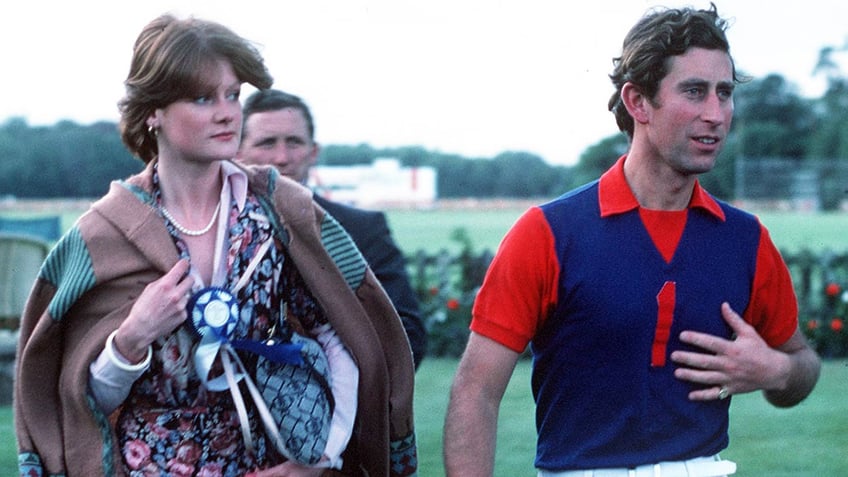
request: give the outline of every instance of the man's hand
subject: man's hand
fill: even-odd
[[[785,390],[788,384],[792,368],[791,358],[787,353],[771,348],[748,323],[727,304],[723,303],[721,308],[722,316],[735,333],[735,339],[730,340],[699,332],[685,331],[680,334],[681,341],[701,348],[705,352],[676,351],[671,354],[671,359],[681,366],[675,370],[675,376],[683,380],[708,386],[691,392],[689,398],[695,401],[715,400],[734,394],[739,394],[759,390]]]

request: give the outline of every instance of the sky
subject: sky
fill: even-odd
[[[166,12],[218,21],[258,45],[275,80],[275,87],[300,96],[311,106],[316,123],[316,139],[322,144],[369,144],[375,147],[421,146],[429,150],[472,157],[492,157],[507,150],[535,153],[551,164],[573,165],[587,147],[617,132],[612,114],[605,107],[613,90],[608,77],[626,31],[649,9],[658,5],[708,7],[707,1],[600,0],[577,2],[554,0],[243,0],[235,1],[145,0],[131,3],[106,0],[43,1],[16,0],[5,4],[0,22],[0,92],[0,123],[12,117],[24,117],[30,125],[51,125],[62,119],[84,124],[104,120],[118,122],[117,102],[121,98],[134,42],[145,23]],[[819,97],[825,80],[812,74],[822,46],[842,47],[848,40],[848,2],[833,0],[776,3],[759,0],[717,0],[719,14],[732,22],[728,34],[737,68],[755,78],[778,72],[798,87],[802,96]],[[244,87],[243,99],[253,90]]]

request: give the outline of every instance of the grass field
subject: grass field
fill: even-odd
[[[453,251],[459,250],[459,244],[451,241],[451,233],[458,228],[465,228],[476,251],[487,249],[494,251],[505,233],[525,209],[517,207],[507,207],[502,209],[444,210],[388,210],[387,216],[394,235],[401,249],[410,254],[418,250],[434,252],[444,248]],[[815,214],[792,212],[766,212],[757,214],[769,230],[771,237],[781,250],[794,251],[805,248],[817,251],[828,249],[840,251],[848,249],[848,213]]]
[[[846,394],[848,383],[848,361],[829,361],[824,364],[822,377],[815,391],[806,401],[792,409],[776,409],[766,403],[758,392],[734,397],[731,409],[731,444],[722,456],[738,463],[737,477],[845,477],[848,473],[848,398]],[[519,364],[507,390],[500,414],[495,475],[503,477],[534,477],[533,463],[535,436],[532,400],[529,389],[530,362],[524,361]],[[444,476],[441,448],[443,419],[449,386],[455,371],[456,360],[425,360],[418,373],[415,405],[417,418],[416,422],[419,444],[421,477]]]
[[[722,456],[737,462],[739,468],[736,477],[845,477],[848,473],[848,361],[825,361],[821,379],[812,395],[798,406],[790,409],[776,409],[767,404],[759,393],[735,396],[731,408],[731,444]],[[533,421],[533,404],[529,389],[530,361],[521,361],[507,390],[500,416],[495,475],[501,477],[532,477],[535,436]],[[444,475],[442,453],[442,430],[449,389],[457,364],[455,359],[430,359],[423,362],[416,376],[415,406],[421,477],[438,477]],[[16,460],[10,407],[0,407],[0,476],[16,475]]]
[[[505,202],[496,207],[474,206],[463,207],[451,206],[424,210],[406,209],[388,209],[386,213],[395,239],[402,250],[409,255],[423,249],[430,253],[445,249],[456,252],[461,246],[450,238],[456,229],[464,228],[475,250],[487,249],[494,251],[505,233],[532,202],[511,203]],[[820,213],[790,212],[756,212],[762,221],[767,226],[774,241],[782,250],[795,251],[806,248],[816,251],[827,249],[840,251],[848,249],[848,212]],[[82,201],[57,207],[63,227],[67,229],[83,211],[86,203]],[[0,214],[21,217],[34,214],[19,207],[0,209]],[[51,214],[49,206],[40,205],[36,215]]]

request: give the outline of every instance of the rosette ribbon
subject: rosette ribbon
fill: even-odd
[[[225,289],[216,287],[200,289],[191,299],[188,306],[189,317],[194,328],[201,338],[194,355],[195,366],[200,380],[207,389],[214,391],[230,390],[240,421],[242,432],[246,447],[250,452],[254,448],[244,400],[239,390],[238,382],[243,380],[250,392],[269,438],[273,440],[282,454],[290,460],[296,460],[282,442],[278,428],[260,393],[235,350],[242,350],[257,354],[275,362],[303,365],[303,358],[301,352],[302,344],[281,343],[270,340],[264,342],[249,340],[230,340],[240,317],[240,308],[234,295]],[[224,374],[209,380],[209,374],[217,355],[221,357]]]
[[[232,353],[232,349],[245,351],[260,355],[274,362],[302,365],[303,361],[301,353],[302,344],[282,343],[272,341],[230,340],[239,319],[240,309],[234,296],[224,288],[208,287],[197,292],[190,301],[188,307],[192,324],[201,339],[194,356],[195,366],[201,382],[210,390],[221,391],[230,387],[223,375],[209,380],[209,374],[215,359],[219,352]],[[243,378],[243,374],[237,374],[237,382]]]

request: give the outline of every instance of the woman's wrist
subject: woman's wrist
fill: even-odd
[[[113,363],[120,368],[129,371],[135,371],[149,367],[152,356],[152,346],[148,346],[144,354],[138,353],[128,353],[125,348],[119,345],[118,330],[114,330],[109,336],[106,343],[105,349]]]

